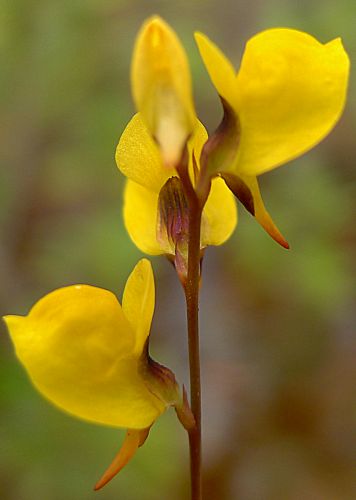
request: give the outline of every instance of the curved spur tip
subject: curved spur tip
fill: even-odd
[[[104,487],[108,482],[120,472],[131,459],[135,454],[137,450],[140,445],[140,431],[128,430],[126,434],[125,439],[119,451],[111,463],[98,482],[94,485],[94,491],[97,491]]]

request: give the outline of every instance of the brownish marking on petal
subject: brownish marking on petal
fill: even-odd
[[[221,102],[223,107],[224,113],[221,123],[215,131],[209,138],[205,144],[202,151],[200,161],[202,170],[207,172],[209,176],[228,170],[232,167],[238,151],[241,135],[239,118],[228,102],[220,96]]]
[[[239,177],[231,173],[225,173],[225,172],[220,174],[226,184],[233,193],[244,206],[256,219],[259,223],[272,238],[284,248],[288,249],[290,248],[288,243],[279,230],[273,221],[270,215],[267,211],[264,205],[257,186],[253,193],[245,182]]]
[[[253,197],[252,193],[248,187],[242,179],[235,175],[230,173],[221,173],[221,177],[223,178],[225,182],[228,187],[232,192],[244,206],[252,215],[255,215],[255,210]]]

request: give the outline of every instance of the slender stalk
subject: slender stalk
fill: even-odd
[[[201,466],[202,459],[201,442],[201,392],[200,369],[199,328],[199,319],[198,315],[199,307],[200,269],[200,240],[201,220],[203,204],[200,201],[189,177],[188,169],[183,168],[180,172],[180,176],[189,206],[189,230],[188,253],[188,265],[187,278],[184,287],[186,301],[187,315],[188,339],[190,374],[190,389],[191,409],[195,419],[196,425],[189,433],[190,459],[191,485],[191,500],[202,500],[202,489]]]
[[[201,209],[198,203],[190,203],[189,235],[188,254],[188,275],[185,290],[187,313],[189,356],[190,372],[190,382],[191,408],[195,419],[196,425],[189,433],[190,457],[191,481],[191,500],[202,500],[201,458],[202,453],[201,448],[201,392],[200,369],[199,328],[199,320],[198,316],[199,302],[200,262],[200,239]]]

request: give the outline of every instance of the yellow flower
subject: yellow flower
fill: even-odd
[[[121,136],[116,152],[116,159],[118,167],[128,179],[125,190],[124,199],[124,221],[129,234],[135,244],[144,252],[152,255],[165,254],[174,256],[176,252],[176,242],[174,236],[163,230],[159,207],[160,192],[165,202],[166,198],[162,189],[170,179],[178,179],[174,168],[169,169],[163,165],[159,150],[143,121],[139,112],[131,120]],[[222,179],[216,177],[212,182],[212,187],[206,204],[203,211],[201,233],[201,248],[211,245],[220,245],[230,237],[237,223],[237,217],[236,206],[234,198]],[[207,139],[207,134],[202,124],[196,118],[196,126],[194,132],[188,142],[189,168],[193,183],[199,169],[199,160],[202,148]],[[180,208],[170,206],[173,212]],[[177,214],[184,219],[184,213]]]
[[[158,16],[154,16],[146,21],[138,34],[134,50],[131,73],[133,97],[137,108],[141,113],[144,122],[159,145],[165,165],[169,167],[176,166],[179,162],[188,137],[192,133],[196,121],[192,95],[190,71],[185,52],[173,30]]]
[[[210,170],[220,174],[229,173],[228,180],[243,203],[248,206],[251,200],[246,200],[246,187],[250,192],[253,204],[249,208],[266,230],[283,245],[287,244],[274,225],[265,208],[260,193],[256,176],[273,169],[295,158],[309,150],[324,138],[338,121],[345,103],[350,62],[339,38],[323,45],[308,34],[290,29],[279,28],[267,30],[256,35],[248,41],[238,73],[220,50],[204,34],[196,33],[196,40],[202,57],[213,84],[222,100],[225,111],[225,122],[231,124],[220,137],[214,136],[215,150],[210,159]],[[221,146],[216,147],[219,138]],[[231,175],[239,178],[232,180]]]
[[[128,179],[124,197],[124,221],[130,236],[136,245],[144,252],[152,255],[165,254],[174,259],[179,274],[184,276],[186,270],[188,235],[188,207],[177,170],[183,163],[187,163],[192,183],[196,182],[200,166],[199,160],[202,148],[207,139],[207,133],[195,114],[192,96],[190,72],[186,55],[176,34],[163,20],[156,16],[145,21],[136,39],[132,65],[132,90],[138,112],[129,123],[121,137],[116,153],[117,166]],[[236,202],[222,179],[215,179],[202,216],[201,239],[201,248],[211,245],[219,245],[229,238],[237,223]]]
[[[129,429],[123,446],[113,463],[97,487],[101,487],[124,466],[147,436],[149,428],[168,406],[181,405],[181,397],[173,374],[166,368],[153,361],[148,354],[148,340],[155,299],[154,279],[150,262],[144,259],[137,264],[126,283],[121,306],[114,294],[107,290],[87,285],[74,285],[58,289],[45,296],[36,303],[27,316],[4,316],[18,356],[38,391],[59,408],[79,418],[100,424]]]

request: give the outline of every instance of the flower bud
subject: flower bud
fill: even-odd
[[[167,246],[171,247],[171,253],[175,256],[174,263],[180,279],[184,281],[187,274],[188,244],[189,232],[189,207],[182,185],[181,180],[177,177],[171,177],[162,188],[159,195],[158,204],[157,240],[161,242],[162,246]]]
[[[174,248],[179,242],[188,238],[189,220],[189,212],[188,203],[182,187],[181,180],[177,177],[171,177],[162,188],[159,195],[158,207],[159,211],[158,232],[158,240],[168,240],[169,244]]]

